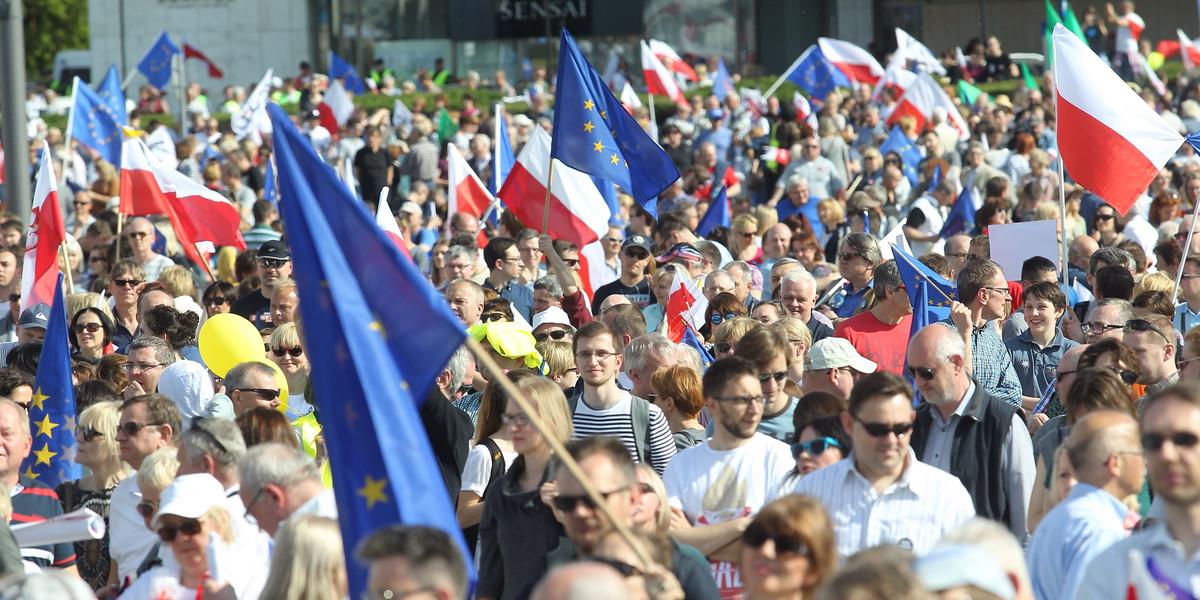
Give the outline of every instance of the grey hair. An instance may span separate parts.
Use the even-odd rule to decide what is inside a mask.
[[[750,270],[752,267],[744,261],[738,260],[739,261],[734,261],[725,266],[725,270],[730,273],[731,277],[733,274],[729,269],[736,266],[740,270],[742,274],[741,278],[744,284],[751,284],[753,280],[753,276]]]
[[[224,381],[227,390],[235,390],[247,385],[251,373],[257,373],[269,376],[274,380],[275,372],[270,366],[265,363],[256,361],[250,361],[236,365],[228,371]]]
[[[889,261],[877,266],[874,271],[872,288],[877,298],[882,298],[885,287],[897,288],[903,285],[903,280],[895,260]]]
[[[703,373],[705,369],[703,363],[702,359],[698,351],[689,345],[680,343],[676,345],[676,350],[677,364],[680,366],[686,366],[699,373]]]
[[[800,281],[809,283],[813,286],[814,292],[816,289],[816,279],[807,269],[801,268],[789,272],[782,276],[780,282],[781,288],[784,283],[794,283]]]
[[[44,572],[11,574],[0,583],[0,600],[93,600],[95,595],[85,582],[77,576],[68,575],[61,571],[54,570]]]
[[[533,290],[546,290],[554,299],[561,299],[564,294],[556,276],[548,275],[538,279],[534,283]]]
[[[798,174],[794,174],[789,177],[786,183],[786,188],[790,189],[791,188],[796,187],[803,183],[807,186],[807,179],[802,175]]]
[[[240,429],[234,421],[227,419],[205,418],[194,418],[189,427],[180,434],[179,447],[190,462],[195,462],[205,455],[212,456],[218,470],[224,472],[230,472],[246,454],[246,445]]]
[[[957,356],[965,358],[966,354],[966,348],[963,339],[951,330],[949,335],[939,336],[935,349],[934,357],[937,364],[944,364],[949,362],[952,357]],[[971,365],[966,365],[969,370]]]
[[[1120,322],[1124,323],[1134,318],[1134,309],[1129,301],[1119,298],[1103,298],[1093,302],[1086,316],[1089,322],[1092,315],[1097,309],[1107,306],[1114,306],[1118,308],[1118,312],[1117,317]]]
[[[466,345],[461,345],[454,353],[443,370],[450,372],[451,382],[451,388],[456,389],[460,386],[466,373],[469,360],[471,356],[470,352]]]
[[[250,490],[259,490],[269,483],[287,488],[306,480],[321,482],[321,475],[315,462],[301,450],[277,443],[257,444],[250,448],[238,466],[239,479],[243,488]]]
[[[1136,263],[1132,255],[1128,252],[1122,249],[1114,247],[1104,247],[1096,250],[1091,256],[1089,260],[1089,272],[1094,275],[1098,269],[1097,266],[1098,262],[1103,262],[1109,265],[1124,265],[1132,272],[1136,267]]]
[[[464,258],[474,264],[475,258],[467,248],[460,246],[451,245],[447,249],[444,259],[447,263],[453,259],[460,258]]]
[[[133,340],[129,345],[126,353],[131,355],[132,351],[147,348],[153,349],[154,354],[154,360],[162,365],[167,366],[176,362],[176,353],[166,341],[160,338],[147,335]]]
[[[842,243],[842,247],[849,246],[858,252],[865,259],[874,265],[878,265],[882,263],[882,256],[877,242],[874,237],[868,234],[860,232],[857,232],[848,234]]]
[[[704,286],[706,287],[716,279],[721,276],[729,277],[731,284],[736,284],[732,276],[728,271],[722,269],[718,269],[711,272],[705,277]]]
[[[640,335],[629,342],[624,349],[624,363],[628,371],[640,370],[644,367],[646,358],[652,353],[657,356],[663,358],[676,355],[676,344],[672,343],[665,335],[655,332]]]
[[[994,521],[976,517],[966,521],[943,536],[937,545],[962,544],[971,545],[981,549],[991,556],[997,565],[1008,574],[1016,577],[1019,589],[1031,589],[1031,582],[1024,551],[1018,541],[1007,528]]]

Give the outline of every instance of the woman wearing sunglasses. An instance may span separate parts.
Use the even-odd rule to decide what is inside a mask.
[[[216,559],[219,576],[232,587],[238,598],[256,598],[263,587],[268,569],[268,556],[248,552],[236,543],[229,514],[225,507],[226,499],[223,485],[208,473],[179,475],[162,492],[158,508],[149,523],[164,545],[171,550],[176,561],[167,561],[141,575],[120,597],[135,600],[189,600],[202,597],[206,582],[212,576],[206,550],[211,534],[217,534]]]
[[[236,287],[230,283],[223,281],[219,281],[206,288],[202,296],[202,303],[206,311],[208,317],[230,312],[231,307],[233,302],[236,298]]]
[[[79,575],[97,592],[106,585],[111,564],[108,529],[109,511],[113,491],[117,484],[130,475],[119,456],[116,438],[120,409],[117,402],[101,402],[88,407],[80,414],[76,431],[77,449],[76,462],[88,468],[90,475],[81,479],[60,484],[55,490],[66,513],[85,506],[100,515],[105,520],[106,530],[102,539],[74,542]]]
[[[828,515],[819,501],[809,496],[789,495],[768,504],[761,509],[747,527],[742,536],[740,569],[745,599],[750,600],[783,598],[800,599],[812,596],[815,589],[836,570],[837,558],[833,529]]]
[[[311,367],[308,356],[303,348],[294,323],[285,323],[272,331],[268,344],[267,358],[278,365],[286,378],[289,390],[297,390],[296,395],[289,395],[289,411],[302,416],[312,411],[312,406],[303,400],[302,391],[306,389]]]
[[[725,292],[716,295],[709,303],[705,315],[705,323],[701,327],[699,333],[705,338],[711,337],[711,332],[717,327],[726,321],[739,316],[748,316],[748,311],[744,303],[740,302],[732,293]]]
[[[72,360],[85,362],[94,367],[98,365],[115,332],[115,325],[111,319],[99,309],[94,307],[89,307],[78,311],[72,316],[69,332],[70,343],[74,350],[71,356]]]

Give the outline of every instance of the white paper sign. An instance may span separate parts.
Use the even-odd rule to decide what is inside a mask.
[[[1060,265],[1056,223],[1054,219],[1028,222],[991,225],[988,229],[991,259],[1000,265],[1007,281],[1020,281],[1022,265],[1028,259],[1035,256],[1042,256],[1054,263],[1056,268]]]

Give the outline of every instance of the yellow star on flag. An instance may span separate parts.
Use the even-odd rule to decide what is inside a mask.
[[[48,437],[53,437],[52,429],[59,426],[58,424],[52,422],[49,414],[45,414],[43,419],[39,422],[35,422],[38,429],[37,436],[44,435]]]
[[[619,164],[619,160],[618,155],[614,154],[612,155],[611,156],[611,163],[614,164]]]
[[[594,150],[597,152],[602,152],[605,148],[602,142],[595,142],[594,145]]]
[[[40,410],[44,410],[43,404],[44,400],[49,399],[49,396],[42,394],[40,387],[39,387],[32,396],[31,405],[36,407]]]
[[[32,471],[32,466],[26,468],[26,471],[22,474],[31,479],[35,479],[40,475]]]
[[[47,442],[40,451],[34,451],[34,454],[37,458],[35,465],[42,464],[50,465],[50,459],[58,454],[57,452],[50,451]]]
[[[586,133],[591,133],[595,126],[590,121],[586,123],[585,122],[584,128]]]
[[[387,338],[387,333],[380,321],[376,320],[369,323],[369,329],[378,332],[385,341]]]
[[[601,118],[606,120],[607,119],[606,114],[607,111],[601,111],[600,114]]]
[[[594,107],[594,103],[593,101],[589,99],[589,100],[585,101],[584,109],[587,110],[592,110]],[[603,112],[602,115],[603,117]]]
[[[357,494],[363,497],[366,501],[368,510],[372,509],[375,503],[380,502],[388,503],[388,498],[383,489],[387,484],[387,479],[385,478],[378,480],[373,479],[369,474],[365,478],[365,482],[363,487],[357,490]]]

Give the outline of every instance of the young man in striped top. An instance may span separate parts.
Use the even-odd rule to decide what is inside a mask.
[[[571,399],[570,404],[575,439],[597,436],[611,436],[622,440],[635,461],[649,463],[660,475],[677,451],[669,425],[661,409],[646,400],[620,388],[615,381],[623,362],[623,341],[603,321],[592,321],[579,328],[574,340],[574,352],[580,380],[583,384],[583,393]]]

